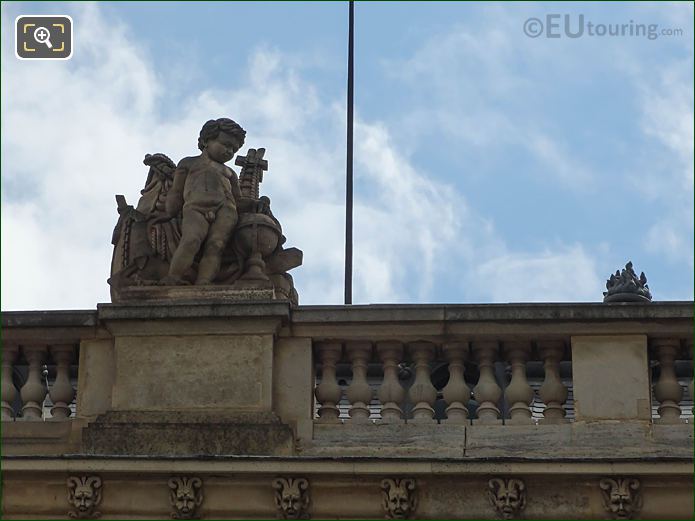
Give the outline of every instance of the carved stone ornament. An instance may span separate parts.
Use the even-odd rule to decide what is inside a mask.
[[[264,148],[248,149],[245,156],[237,156],[234,164],[241,168],[239,174],[226,165],[243,146],[247,132],[229,117],[206,121],[201,130],[197,141],[200,154],[184,158],[175,163],[163,153],[147,154],[143,162],[149,169],[137,206],[128,205],[123,194],[116,197],[119,218],[112,236],[114,248],[109,282],[113,302],[143,299],[180,298],[198,298],[202,295],[220,295],[240,299],[281,299],[297,303],[298,296],[288,271],[302,265],[302,252],[296,248],[284,248],[285,238],[280,224],[270,209],[270,198],[259,195],[259,186],[268,167]],[[187,290],[181,286],[197,286]]]
[[[309,487],[309,483],[307,479],[303,478],[281,478],[274,479],[272,483],[275,490],[275,502],[277,510],[277,517],[280,519],[309,519],[310,517],[308,510],[310,502]]]
[[[604,298],[604,302],[651,302],[652,298],[644,272],[642,272],[638,278],[633,268],[632,262],[628,262],[622,272],[618,270],[607,280],[606,285],[607,291],[603,292]]]
[[[98,519],[102,513],[96,510],[102,499],[102,481],[100,477],[96,476],[86,476],[72,476],[67,479],[68,495],[68,503],[74,508],[68,511],[68,516],[72,518],[83,519]]]
[[[501,518],[506,519],[511,519],[518,518],[521,511],[526,507],[526,487],[523,480],[516,478],[507,479],[497,478],[489,479],[488,486],[488,497],[491,504],[496,510]]]
[[[197,477],[174,477],[168,480],[168,485],[170,489],[170,503],[174,510],[170,513],[173,519],[198,519],[197,509],[203,503],[202,480]]]
[[[388,478],[381,481],[382,495],[382,503],[387,519],[407,519],[413,515],[417,507],[416,484],[415,479],[410,478],[394,479]]]
[[[642,497],[639,479],[633,478],[602,478],[599,483],[602,494],[604,507],[613,519],[632,519],[642,509]]]

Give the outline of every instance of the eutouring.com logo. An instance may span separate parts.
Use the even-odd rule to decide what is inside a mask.
[[[546,14],[543,18],[531,17],[524,21],[523,30],[528,37],[535,38],[541,37],[558,39],[559,38],[569,38],[573,39],[585,37],[642,37],[653,41],[661,36],[683,36],[683,28],[659,28],[659,24],[650,24],[636,23],[631,19],[628,23],[596,23],[586,20],[583,14],[574,15],[566,14]]]

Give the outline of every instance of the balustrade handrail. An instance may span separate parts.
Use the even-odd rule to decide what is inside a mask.
[[[654,302],[649,304],[633,303],[579,303],[311,306],[288,307],[277,336],[311,339],[318,374],[316,397],[319,422],[342,422],[346,413],[350,422],[364,423],[372,420],[434,422],[444,418],[450,422],[511,423],[563,423],[571,412],[572,382],[566,375],[573,336],[646,336],[651,364],[653,419],[662,423],[675,423],[692,416],[692,380],[686,370],[692,357],[693,302]],[[61,311],[3,312],[3,419],[56,417],[64,419],[72,416],[78,346],[82,341],[111,336],[105,325],[107,320],[137,318],[135,307],[121,317],[115,304],[95,310]],[[204,309],[193,304],[177,305],[146,317],[148,321],[186,316],[189,307],[197,319],[209,311],[209,318],[231,321],[240,314],[229,311],[236,305],[228,303],[218,309],[206,302]],[[412,381],[406,388],[399,383],[399,363],[411,363]],[[252,313],[253,304],[239,303],[237,311],[245,316],[258,316],[261,305]],[[21,365],[27,379],[14,387],[11,374]],[[434,369],[446,373],[447,383],[441,385],[432,379]],[[44,366],[50,366],[48,387],[42,379]],[[42,403],[50,403],[53,411],[47,415]],[[508,367],[510,373],[503,379],[498,373]],[[280,303],[274,303],[273,311],[280,314]],[[543,366],[543,381],[535,374]],[[347,379],[339,372],[349,367]]]

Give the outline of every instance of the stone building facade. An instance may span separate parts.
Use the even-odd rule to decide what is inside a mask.
[[[288,301],[230,302],[214,301],[104,304],[92,311],[8,312],[2,314],[2,518],[7,519],[163,519],[374,518],[463,519],[691,519],[693,514],[693,302],[457,305],[294,306]]]

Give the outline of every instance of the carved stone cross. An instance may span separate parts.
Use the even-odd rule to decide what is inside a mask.
[[[240,187],[243,195],[257,199],[259,198],[259,185],[263,179],[263,172],[268,170],[268,161],[263,159],[265,151],[264,147],[257,149],[249,149],[246,156],[236,156],[235,165],[243,167],[240,174]]]

